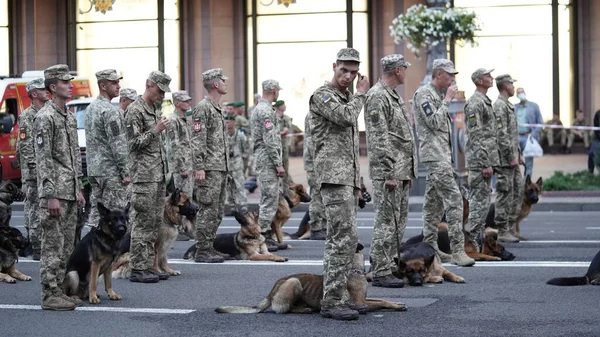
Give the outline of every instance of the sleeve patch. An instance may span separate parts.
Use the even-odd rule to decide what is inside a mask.
[[[113,136],[118,136],[120,134],[120,130],[119,125],[117,121],[114,121],[110,122],[110,127],[113,134]]]
[[[329,96],[325,96],[323,99],[323,103],[327,103],[331,100],[331,96],[327,95]]]
[[[39,148],[43,147],[44,143],[43,135],[41,130],[39,130],[37,131],[36,142]]]
[[[22,141],[23,140],[27,138],[27,132],[26,127],[20,127],[19,137]]]
[[[126,125],[127,132],[129,137],[133,137],[134,135],[134,129],[131,123],[132,122],[127,122]]]
[[[427,117],[431,116],[433,113],[433,111],[428,101],[424,101],[421,105]]]
[[[265,120],[264,125],[267,130],[271,130],[273,127],[274,126],[272,121],[270,119],[266,119],[268,120]]]
[[[171,139],[175,139],[175,132],[172,128],[170,131],[169,129],[168,135],[169,133],[169,138]]]
[[[374,108],[370,110],[369,111],[370,118],[372,123],[378,123],[379,121],[379,113],[376,108]]]
[[[193,121],[193,125],[194,131],[199,132],[202,130],[202,123],[200,117],[194,117]]]
[[[471,112],[467,114],[468,125],[471,127],[476,127],[478,122],[477,120],[477,116],[475,112]]]

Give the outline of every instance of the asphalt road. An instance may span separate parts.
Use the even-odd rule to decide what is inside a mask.
[[[469,268],[446,266],[453,272],[466,278],[467,284],[447,283],[398,289],[369,288],[369,296],[404,302],[409,307],[407,312],[379,312],[362,315],[358,321],[342,322],[325,319],[318,315],[279,315],[272,313],[249,315],[216,314],[213,309],[222,305],[255,305],[269,292],[274,282],[280,277],[299,272],[322,273],[323,241],[292,241],[293,248],[279,253],[290,258],[288,263],[256,263],[232,261],[216,265],[199,264],[182,260],[183,253],[193,242],[177,242],[170,253],[171,265],[183,274],[155,284],[137,284],[124,280],[115,280],[114,289],[124,297],[122,301],[109,301],[99,285],[102,304],[85,306],[71,312],[52,312],[40,310],[39,263],[22,258],[17,266],[21,271],[33,277],[33,281],[14,284],[0,284],[0,336],[124,336],[139,337],[164,336],[463,336],[600,336],[600,287],[589,286],[571,287],[555,287],[544,284],[548,279],[561,276],[583,276],[591,260],[600,247],[600,212],[534,212],[521,227],[529,241],[505,246],[517,256],[516,261],[481,263]],[[359,213],[358,223],[360,240],[366,247],[366,256],[370,247],[373,213]],[[406,237],[419,234],[421,226],[420,213],[410,213]],[[303,214],[295,213],[284,229],[293,233]],[[237,223],[228,216],[219,232],[236,231]],[[14,212],[13,225],[23,226],[22,212]]]

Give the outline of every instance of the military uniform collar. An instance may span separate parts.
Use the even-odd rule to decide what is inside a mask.
[[[477,90],[476,89],[473,95],[474,96],[479,96],[482,100],[483,98],[484,102],[490,105],[492,104],[491,99],[486,95],[482,93]]]
[[[500,96],[499,94],[498,99],[504,102],[509,106],[513,108],[514,108],[513,102],[512,104],[507,98],[506,98],[501,95]]]
[[[67,116],[67,111],[59,106],[52,100],[49,100],[50,104],[53,110],[59,113],[64,116]]]
[[[219,103],[216,102],[212,100],[209,96],[205,96],[205,98],[217,111],[222,112],[222,108]]]
[[[110,100],[103,96],[100,96],[100,94],[97,98],[99,100],[103,100],[101,101],[109,102],[110,104]]]
[[[386,84],[383,80],[384,79],[379,79],[379,83],[391,96],[397,100],[399,99],[399,96],[395,89],[396,88],[392,88]]]
[[[143,98],[144,97],[140,96],[137,98],[139,99],[142,106],[147,112],[151,114],[156,115],[156,111],[155,109],[150,107]]]
[[[351,94],[349,90],[348,89],[343,93],[329,81],[326,81],[325,84],[326,88],[327,87],[335,93],[347,100],[350,94]]]
[[[443,93],[441,89],[438,89],[436,86],[435,87],[431,81],[428,85],[429,86],[429,90],[436,93],[441,97],[443,98]]]
[[[265,99],[261,97],[261,98],[258,103],[257,105],[261,103],[262,102],[264,103],[272,109],[270,110],[275,110],[273,106],[272,107],[272,103]]]

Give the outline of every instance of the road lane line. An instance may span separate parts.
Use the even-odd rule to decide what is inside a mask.
[[[521,241],[521,243],[545,244],[552,244],[561,243],[570,244],[574,243],[583,244],[595,244],[600,243],[600,240],[527,240],[525,241]]]
[[[138,308],[116,307],[95,307],[92,306],[88,307],[78,307],[74,309],[77,311],[110,312],[127,313],[140,313],[163,314],[187,314],[197,311],[190,309],[173,309],[151,308]],[[37,305],[24,305],[4,304],[0,304],[0,309],[25,310],[42,310],[41,306]]]

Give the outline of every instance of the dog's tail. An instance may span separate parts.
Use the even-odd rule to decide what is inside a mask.
[[[245,314],[252,314],[259,313],[263,312],[270,307],[271,303],[269,296],[261,301],[258,305],[254,307],[242,306],[224,306],[216,308],[215,311],[218,313],[222,313]]]
[[[547,280],[547,284],[551,285],[560,286],[574,286],[585,285],[589,284],[589,280],[587,276],[582,276],[584,277],[575,277],[555,278],[548,281]]]

